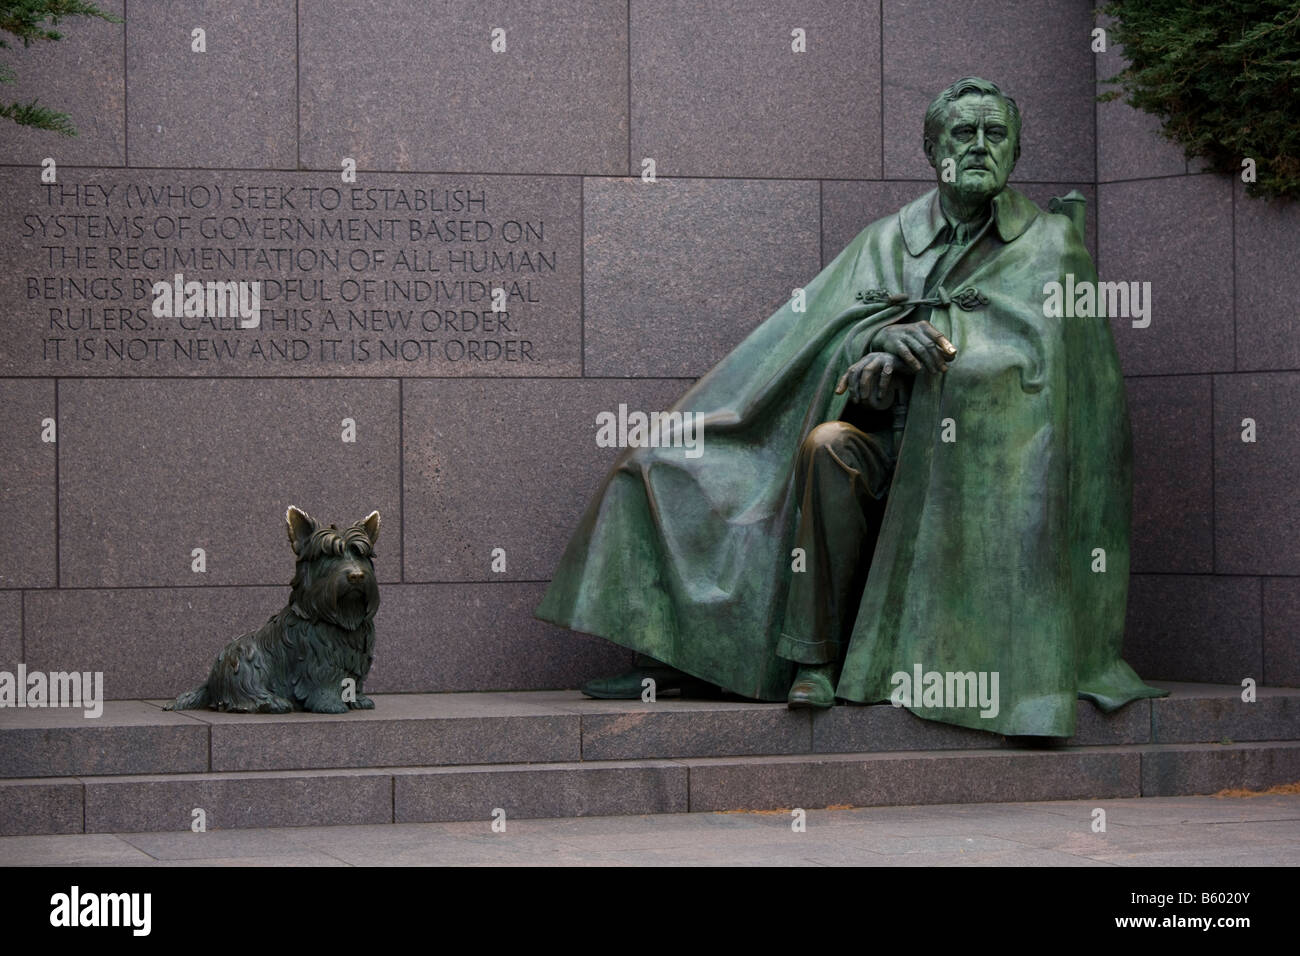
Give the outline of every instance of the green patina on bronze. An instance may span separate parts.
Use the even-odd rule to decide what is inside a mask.
[[[1129,567],[1131,448],[1123,381],[1107,319],[1045,319],[1044,284],[1096,282],[1096,271],[1082,239],[1082,203],[1065,204],[1076,216],[1044,212],[1005,182],[1018,154],[1019,115],[991,83],[967,79],[944,92],[926,119],[926,152],[940,176],[939,187],[865,229],[805,287],[806,311],[785,304],[684,395],[673,409],[703,415],[704,454],[690,458],[680,446],[625,451],[584,514],[536,614],[544,620],[607,638],[748,698],[785,700],[799,667],[781,633],[809,623],[786,621],[799,512],[795,472],[801,444],[820,423],[874,417],[881,435],[896,427],[901,441],[860,599],[842,643],[836,696],[858,702],[889,701],[897,672],[998,673],[1000,703],[995,717],[970,707],[908,705],[919,716],[1010,735],[1072,736],[1078,696],[1109,711],[1135,699],[1166,694],[1143,683],[1121,657]],[[876,391],[880,361],[915,366],[903,420]]]

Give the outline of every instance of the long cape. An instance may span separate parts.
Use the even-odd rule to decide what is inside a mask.
[[[1110,711],[1132,700],[1167,693],[1145,685],[1120,657],[1128,586],[1132,453],[1123,382],[1107,319],[1044,318],[1045,282],[1096,282],[1095,266],[1069,217],[1045,212],[1010,188],[995,199],[998,238],[973,248],[950,273],[946,289],[974,288],[988,301],[968,312],[957,304],[933,307],[930,318],[959,350],[947,373],[916,375],[894,476],[837,689],[838,697],[861,702],[888,701],[899,686],[895,674],[997,674],[998,707],[950,706],[952,698],[905,700],[919,716],[1005,734],[1072,736],[1077,695]],[[613,640],[748,698],[784,700],[797,667],[774,654],[783,623],[797,513],[792,469],[800,442],[817,424],[841,417],[849,396],[833,394],[837,381],[879,328],[912,315],[916,306],[858,297],[874,289],[918,299],[941,250],[936,243],[937,190],[868,226],[805,287],[805,310],[788,301],[690,389],[672,409],[702,416],[702,454],[659,437],[659,446],[624,451],[585,512],[535,614],[546,621]]]

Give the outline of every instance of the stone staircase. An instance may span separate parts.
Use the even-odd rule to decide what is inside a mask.
[[[1136,702],[1109,716],[1081,701],[1078,733],[1068,744],[1030,747],[992,734],[929,722],[887,705],[840,706],[826,712],[790,711],[782,704],[661,699],[657,703],[589,701],[575,691],[376,695],[377,710],[343,715],[232,715],[205,711],[165,712],[160,701],[110,701],[93,721],[77,710],[0,709],[0,835],[189,830],[199,808],[209,829],[490,819],[498,807],[514,818],[855,806],[1106,798],[1206,794],[1225,789],[1260,789],[1300,781],[1300,689],[1260,688],[1257,702],[1243,703],[1235,686],[1157,682],[1173,691],[1168,699]]]

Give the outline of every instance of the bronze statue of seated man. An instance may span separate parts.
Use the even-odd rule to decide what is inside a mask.
[[[712,686],[749,698],[787,701],[790,707],[831,707],[837,698],[865,703],[889,700],[923,717],[1009,735],[1068,737],[1075,731],[1076,698],[1090,699],[1105,710],[1166,692],[1145,685],[1120,657],[1128,586],[1131,450],[1123,380],[1107,319],[1052,318],[1043,306],[1047,282],[1096,283],[1096,271],[1083,241],[1082,196],[1044,211],[1006,183],[1019,156],[1021,119],[1015,102],[989,81],[971,77],[942,91],[924,115],[923,142],[937,188],[866,228],[793,299],[760,325],[673,407],[702,417],[706,450],[694,458],[668,443],[625,451],[584,515],[536,615],[542,619],[610,639],[640,652],[636,669],[583,687],[590,697],[636,698],[650,677],[658,692],[702,693]]]

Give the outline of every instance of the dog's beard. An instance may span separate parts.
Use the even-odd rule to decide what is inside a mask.
[[[339,626],[347,630],[356,630],[374,615],[376,608],[367,591],[360,588],[350,588],[339,595],[328,616]]]
[[[353,585],[342,583],[336,587],[331,587],[323,582],[318,586],[295,592],[291,602],[296,613],[307,621],[315,620],[325,622],[347,631],[355,631],[374,618],[379,601],[378,589],[372,582],[368,585]]]

